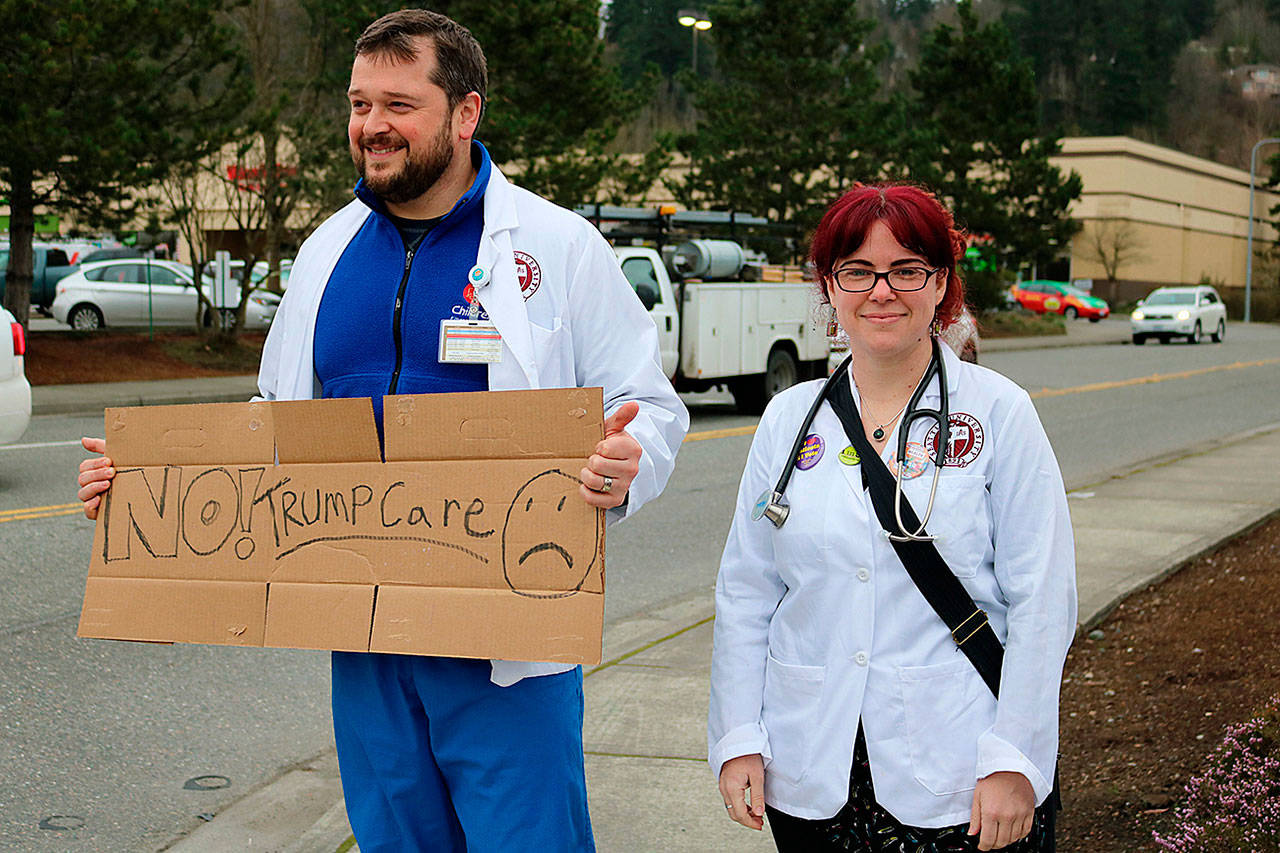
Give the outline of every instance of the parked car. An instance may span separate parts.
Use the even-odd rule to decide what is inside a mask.
[[[1038,280],[1017,283],[1010,290],[1011,295],[1021,307],[1036,313],[1053,313],[1062,315],[1068,319],[1084,317],[1095,323],[1111,314],[1106,301],[1064,282]]]
[[[33,279],[30,291],[30,303],[43,312],[47,312],[54,300],[56,283],[76,270],[63,247],[45,243],[33,243]],[[6,287],[10,244],[0,242],[0,300],[3,300]]]
[[[9,335],[0,335],[0,444],[11,443],[18,440],[25,433],[31,414],[31,395],[29,383],[25,376],[24,360],[26,347],[24,330],[11,313],[0,306],[0,329],[8,327]]]
[[[80,259],[80,263],[91,263],[108,260],[119,259],[138,259],[145,258],[145,254],[140,249],[122,246],[101,247],[84,253]]]
[[[279,289],[282,291],[287,289],[291,272],[292,263],[292,259],[281,259],[279,266],[279,275],[280,285]],[[253,266],[251,282],[255,284],[259,284],[267,277],[268,271],[268,265],[266,261],[259,261]]]
[[[1226,307],[1213,287],[1201,285],[1185,287],[1164,287],[1156,289],[1144,299],[1130,315],[1133,344],[1142,345],[1149,337],[1156,337],[1165,345],[1176,337],[1185,337],[1190,344],[1199,343],[1207,331],[1214,342],[1224,341],[1226,333]]]
[[[52,307],[54,318],[79,330],[92,330],[110,326],[146,326],[191,327],[195,322],[198,298],[194,289],[193,271],[189,266],[173,261],[143,259],[118,259],[84,264],[79,271],[60,280]],[[246,309],[245,328],[260,329],[269,327],[279,303],[279,297],[266,291],[254,290]],[[215,294],[210,282],[203,286],[218,312],[202,318],[204,323],[229,322],[239,304],[240,287],[228,288],[225,294]]]

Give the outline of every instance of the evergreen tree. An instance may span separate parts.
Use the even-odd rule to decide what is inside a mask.
[[[8,191],[10,251],[5,306],[25,325],[29,312],[35,208],[70,212],[90,223],[129,219],[136,206],[130,188],[155,183],[177,163],[189,162],[217,148],[225,138],[219,129],[241,107],[249,86],[241,78],[235,39],[223,22],[228,0],[0,0],[0,71],[7,91],[0,101],[0,181]]]
[[[958,3],[959,29],[942,24],[925,37],[919,64],[911,75],[916,114],[931,122],[938,145],[931,164],[921,164],[918,175],[951,201],[958,222],[976,236],[989,239],[1000,267],[1009,270],[1034,263],[1045,264],[1067,244],[1078,226],[1067,215],[1068,204],[1081,193],[1081,181],[1077,174],[1064,175],[1048,161],[1060,148],[1056,138],[1039,135],[1035,81],[1031,64],[1020,55],[1007,28],[999,22],[981,26],[968,0]]]
[[[1212,23],[1214,8],[1213,0],[1134,0],[1122,3],[1094,0],[1064,3],[1059,0],[1017,0],[1007,19],[1027,55],[1032,57],[1047,127],[1061,127],[1082,134],[1126,134],[1136,127],[1159,128],[1164,124],[1174,60],[1184,44],[1204,33]]]
[[[690,175],[671,188],[688,207],[715,206],[763,215],[794,226],[796,238],[815,225],[827,205],[854,181],[872,179],[893,168],[888,152],[898,116],[889,104],[876,100],[878,85],[874,69],[881,50],[863,44],[873,25],[848,0],[727,0],[708,9],[718,60],[713,78],[694,80],[687,74],[699,115],[697,131],[679,143],[692,160]]]
[[[677,19],[679,11],[692,4],[687,0],[613,0],[609,5],[607,34],[610,43],[617,46],[619,70],[624,80],[632,84],[640,82],[650,68],[656,67],[663,76],[670,78],[680,70],[692,66],[692,37],[689,28],[680,25]],[[700,58],[699,66],[709,67],[709,56],[703,54]]]

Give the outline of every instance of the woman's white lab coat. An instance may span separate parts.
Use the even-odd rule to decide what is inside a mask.
[[[688,414],[661,368],[656,327],[622,274],[612,249],[588,220],[509,183],[495,165],[484,195],[484,223],[476,263],[490,273],[489,281],[476,287],[476,296],[503,338],[502,361],[488,366],[489,390],[601,386],[606,417],[628,400],[639,402],[640,412],[627,428],[644,450],[624,507],[606,511],[610,523],[633,513],[661,492],[674,466],[676,453],[688,428]],[[276,314],[264,348],[259,377],[260,393],[264,399],[299,400],[321,396],[313,359],[315,322],[324,289],[340,256],[372,211],[357,199],[328,219],[304,243],[293,265],[289,287]],[[506,686],[524,677],[567,671],[570,665],[494,660],[492,681]],[[517,272],[516,251],[521,253],[528,273],[522,285]],[[419,333],[438,336],[437,327]]]
[[[786,493],[792,512],[782,529],[750,518],[753,505],[776,482],[805,414],[821,388],[820,380],[799,385],[775,397],[761,420],[749,456],[718,578],[709,726],[709,760],[716,775],[727,759],[759,752],[766,759],[765,801],[790,815],[812,819],[832,817],[846,801],[856,729],[862,719],[877,801],[903,823],[927,828],[968,822],[976,780],[996,771],[1018,771],[1030,780],[1040,803],[1052,789],[1058,738],[1058,696],[1062,667],[1076,621],[1074,545],[1063,485],[1053,453],[1027,393],[987,368],[961,362],[943,346],[950,396],[952,444],[928,527],[942,556],[989,619],[1006,650],[999,703],[908,576],[877,520],[858,465],[841,462],[840,452],[851,445],[830,405],[823,405],[808,433],[819,436],[824,450],[814,466],[794,472]],[[905,493],[922,516],[935,466],[930,461],[918,477],[905,481]],[[933,422],[921,419],[910,430],[910,441],[925,443]],[[921,408],[937,408],[937,380],[922,399]],[[895,430],[882,455],[890,458],[898,444]]]

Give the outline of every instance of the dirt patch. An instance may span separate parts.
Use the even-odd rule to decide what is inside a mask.
[[[234,347],[218,348],[194,334],[164,333],[151,338],[147,334],[108,332],[91,333],[69,332],[34,332],[29,335],[25,365],[27,378],[32,385],[38,385],[168,379],[256,373],[266,333],[244,333]]]
[[[1225,727],[1250,718],[1280,687],[1280,519],[1275,519],[1162,582],[1127,599],[1100,628],[1102,639],[1079,639],[1069,656],[1063,685],[1061,777],[1064,805],[1060,823],[1059,850],[1102,853],[1155,849],[1151,831],[1168,832],[1188,778],[1202,771],[1205,760],[1222,739]]]
[[[1065,335],[1067,332],[1064,317],[1054,314],[1037,314],[1024,310],[1016,309],[978,314],[976,318],[981,338],[986,339],[1055,335]]]

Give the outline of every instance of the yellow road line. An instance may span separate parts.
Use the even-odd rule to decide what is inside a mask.
[[[81,508],[77,505],[75,508],[46,512],[41,512],[17,515],[8,515],[0,518],[0,523],[54,517],[75,514],[81,512]]]
[[[1114,389],[1194,377],[1224,371],[1280,364],[1280,358],[1275,358],[1229,364],[1165,374],[1159,374],[1122,380],[1094,383],[1064,388],[1051,388],[1045,387],[1038,391],[1029,393],[1035,399]]]
[[[703,431],[688,433],[684,441],[689,442],[737,436],[753,434],[756,430],[756,424],[746,426]]]
[[[1063,388],[1043,388],[1029,394],[1034,399],[1046,398],[1121,388],[1188,378],[1224,371],[1275,365],[1280,364],[1280,358],[1240,362],[1178,372],[1087,384]],[[7,510],[0,510],[0,522],[67,515],[80,511],[81,504],[77,503]],[[757,426],[753,424],[744,426],[692,432],[686,435],[684,442],[692,442],[754,434]]]
[[[80,502],[53,505],[6,510],[0,510],[0,518],[11,515],[39,512],[50,510],[61,510],[78,509],[82,506]]]

